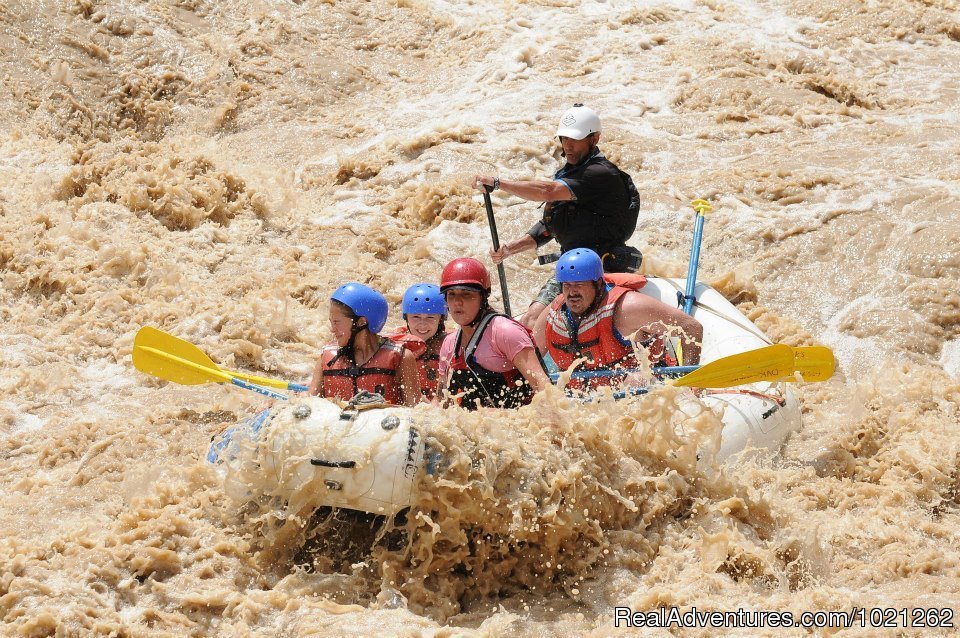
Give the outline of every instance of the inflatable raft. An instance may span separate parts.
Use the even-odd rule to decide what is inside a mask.
[[[412,418],[412,410],[404,407],[343,407],[325,399],[306,397],[279,404],[215,438],[208,455],[208,461],[225,466],[227,492],[239,497],[257,494],[283,498],[295,494],[311,494],[314,505],[344,508],[390,516],[414,504],[419,471],[432,471],[437,460],[425,450],[423,437]],[[788,434],[800,428],[801,418],[798,404],[787,384],[761,382],[729,389],[706,389],[700,400],[720,415],[724,424],[718,458],[722,461],[746,449],[777,451]],[[705,284],[698,284],[695,291],[698,300],[694,314],[704,327],[701,364],[770,345],[770,340],[721,295]],[[651,277],[641,292],[674,306],[686,280]]]

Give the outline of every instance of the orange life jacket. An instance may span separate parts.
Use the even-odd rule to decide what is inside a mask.
[[[439,331],[427,342],[409,332],[405,325],[384,336],[392,341],[403,345],[416,356],[421,393],[427,400],[431,400],[436,396],[439,379],[438,371],[439,365],[439,350],[447,333]]]
[[[614,323],[615,311],[620,300],[627,292],[641,290],[647,283],[645,276],[628,273],[604,274],[607,287],[604,297],[593,311],[578,323],[567,308],[562,294],[550,304],[546,325],[546,339],[549,352],[554,361],[561,370],[567,370],[577,358],[586,357],[586,361],[578,369],[589,370],[639,367],[631,342],[620,334]],[[663,339],[656,338],[640,344],[649,349],[653,363],[660,363],[664,355]],[[611,384],[615,377],[599,377],[588,381],[571,379],[568,388],[585,388]]]
[[[398,405],[403,403],[398,371],[405,347],[388,339],[383,341],[380,347],[370,360],[359,367],[345,356],[338,356],[340,349],[336,344],[327,345],[322,349],[321,358],[323,366],[323,390],[325,398],[338,398],[348,402],[356,393],[364,390],[381,394],[388,403]]]

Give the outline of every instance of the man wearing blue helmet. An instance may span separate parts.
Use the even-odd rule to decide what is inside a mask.
[[[415,356],[402,345],[379,336],[388,316],[388,304],[383,295],[363,284],[352,282],[339,287],[331,297],[329,320],[336,342],[324,347],[315,369],[309,390],[311,394],[348,401],[361,390],[380,394],[391,404],[416,405],[421,399]]]
[[[578,249],[565,253],[556,264],[556,276],[562,287],[562,294],[555,299],[538,321],[534,333],[540,351],[548,351],[556,364],[565,371],[578,359],[587,358],[580,368],[587,370],[624,368],[634,369],[639,367],[633,342],[645,348],[653,365],[678,365],[669,342],[671,336],[679,336],[685,365],[694,365],[699,362],[703,330],[700,323],[680,310],[639,292],[647,282],[645,276],[632,274],[605,274],[601,258],[591,249]],[[589,384],[572,379],[569,388],[586,388],[610,384],[610,377],[593,379]]]
[[[416,357],[421,392],[426,400],[431,400],[436,396],[438,381],[439,352],[447,333],[444,326],[447,310],[444,298],[438,285],[419,282],[407,289],[402,300],[402,311],[406,326],[398,329],[386,336],[391,340],[404,344]]]

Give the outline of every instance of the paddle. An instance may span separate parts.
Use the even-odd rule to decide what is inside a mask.
[[[697,370],[680,378],[668,381],[669,385],[682,386],[724,388],[762,381],[776,381],[793,375],[794,357],[792,347],[778,344],[722,358],[704,365]]]
[[[495,251],[499,251],[500,246],[490,194],[493,190],[491,186],[484,185],[483,197],[492,238],[492,244]],[[502,261],[497,266],[504,307],[504,311],[507,316],[512,316],[509,299],[505,271]]]
[[[617,377],[643,372],[643,370],[635,368],[620,368],[616,369],[577,370],[572,373],[571,378],[576,379],[585,379]],[[697,370],[701,366],[673,366],[653,368],[650,372],[656,376],[662,376],[674,374],[686,374]],[[552,373],[548,375],[552,381],[558,380],[561,373]]]
[[[163,379],[185,385],[196,385],[210,382],[231,383],[245,389],[253,390],[274,398],[286,398],[284,395],[267,390],[260,386],[265,386],[301,392],[308,390],[307,386],[257,376],[222,370],[204,353],[194,345],[152,327],[142,327],[134,339],[133,361],[136,368],[141,371]]]
[[[793,371],[801,374],[803,381],[808,382],[816,382],[828,380],[833,375],[835,368],[835,363],[832,351],[824,346],[810,346],[806,347],[792,347],[795,359]],[[635,368],[620,368],[617,369],[579,370],[572,373],[572,378],[583,379],[615,377],[644,372]],[[658,367],[651,370],[653,374],[659,376],[690,373],[700,368],[700,366],[676,366],[672,367]],[[795,376],[791,375],[780,380],[787,382],[797,381]],[[559,373],[549,374],[551,380],[556,381],[559,377]]]
[[[694,233],[686,281],[685,292],[678,300],[683,302],[683,312],[689,315],[693,315],[693,308],[696,301],[695,292],[696,281],[703,230],[706,215],[713,210],[711,205],[706,200],[698,199],[690,203],[696,212],[696,216]]]
[[[833,353],[829,348],[822,346],[793,347],[795,359],[794,370],[799,373],[805,382],[816,382],[828,380],[835,373],[835,359]]]
[[[792,347],[794,357],[793,372],[799,372],[805,382],[825,381],[833,375],[835,368],[835,360],[832,352],[829,348],[822,346],[809,346],[807,347]],[[622,399],[629,395],[640,395],[648,392],[650,388],[638,387],[614,392],[613,398],[617,400]],[[753,351],[753,353],[764,352],[765,362],[775,364],[785,362],[785,358],[778,352],[773,353],[776,358],[783,358],[781,362],[769,359],[771,347]],[[684,368],[698,368],[698,366],[671,367],[654,369],[654,374],[669,374],[671,370],[680,371]],[[600,374],[614,372],[625,375],[626,371],[582,371],[585,375],[592,372],[592,376],[614,376],[611,374]],[[735,362],[730,362],[730,357],[713,362],[709,365],[725,362],[726,367],[734,370],[737,366]],[[673,385],[698,385],[693,383],[680,383],[694,375],[689,375],[679,380]],[[702,387],[722,388],[731,386],[713,383],[700,386]],[[795,376],[791,374],[780,380],[787,381],[796,381]],[[754,379],[750,382],[762,380],[767,381],[774,381],[778,379],[766,377],[759,379]],[[772,369],[768,371],[772,377],[778,373]],[[746,370],[740,369],[741,375]],[[781,346],[773,346],[780,350]]]
[[[766,347],[722,358],[701,366],[686,366],[655,368],[651,371],[656,375],[675,374],[681,372],[688,372],[683,377],[668,381],[670,385],[718,388],[723,388],[763,381],[776,381],[790,377],[794,372],[794,359],[792,347],[780,344]],[[573,372],[572,378],[588,378],[622,376],[639,370],[597,370]],[[816,368],[816,363],[810,369]],[[557,376],[551,375],[554,380]]]
[[[213,382],[224,383],[228,382],[241,388],[251,390],[272,398],[287,400],[287,396],[214,370],[208,369],[176,356],[147,346],[141,346],[134,349],[133,358],[135,367],[139,370],[160,378],[186,385],[193,385],[201,383]]]

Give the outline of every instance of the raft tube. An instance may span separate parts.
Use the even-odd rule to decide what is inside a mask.
[[[226,475],[225,490],[235,497],[253,496],[252,491],[263,491],[272,496],[287,498],[306,489],[316,505],[356,510],[382,515],[393,515],[415,502],[418,473],[424,466],[424,443],[422,434],[412,421],[410,408],[388,407],[362,410],[344,409],[332,402],[318,397],[302,397],[280,404],[215,437],[207,456],[211,463],[222,464]],[[245,484],[243,467],[250,468],[252,463],[258,476],[256,481]]]
[[[724,427],[721,434],[721,445],[717,458],[724,461],[748,448],[767,453],[777,452],[790,433],[799,430],[801,426],[800,406],[788,384],[762,382],[726,389],[707,389],[700,399],[721,416]],[[704,331],[700,363],[705,364],[729,356],[771,345],[771,341],[731,303],[707,284],[697,283],[694,294],[697,300],[692,315],[702,324]],[[685,279],[648,277],[648,283],[639,291],[672,306],[682,307],[682,296],[686,283]]]

